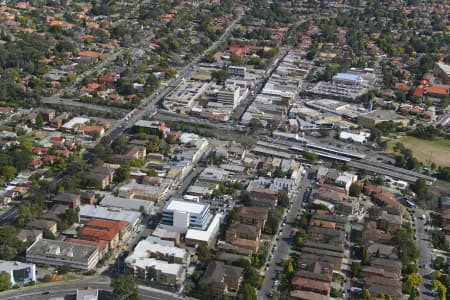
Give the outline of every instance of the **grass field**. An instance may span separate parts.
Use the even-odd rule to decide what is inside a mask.
[[[450,166],[450,140],[441,139],[437,140],[424,140],[409,136],[405,136],[400,139],[395,139],[390,141],[388,147],[388,151],[393,151],[393,147],[397,142],[401,142],[405,147],[411,149],[415,157],[422,162],[428,165],[430,161],[433,162],[439,166]]]

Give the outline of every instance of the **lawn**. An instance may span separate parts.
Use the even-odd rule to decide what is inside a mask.
[[[390,141],[388,146],[388,150],[392,151],[393,146],[398,142],[400,142],[407,148],[411,149],[414,156],[422,162],[428,165],[430,161],[433,162],[439,166],[450,166],[450,140],[441,139],[437,140],[424,140],[409,136],[406,136],[399,139],[395,139]]]

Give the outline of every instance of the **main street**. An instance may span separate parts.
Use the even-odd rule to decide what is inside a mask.
[[[0,298],[3,300],[22,299],[33,300],[47,300],[52,298],[63,297],[76,294],[77,289],[82,289],[88,287],[94,288],[111,293],[110,280],[108,277],[100,276],[73,282],[62,282],[22,288],[0,293]],[[178,300],[182,298],[167,292],[141,286],[138,289],[140,299],[145,300]]]
[[[297,217],[301,214],[303,199],[306,190],[311,186],[311,182],[308,178],[308,173],[306,173],[301,180],[299,189],[292,192],[291,198],[293,202],[286,216],[286,221],[284,226],[282,226],[282,230],[277,239],[279,239],[274,246],[273,257],[268,263],[268,268],[265,274],[263,284],[258,293],[258,299],[270,299],[269,295],[273,287],[273,285],[277,272],[281,272],[283,268],[281,264],[283,260],[289,258],[289,253],[292,230],[295,230],[295,224]]]

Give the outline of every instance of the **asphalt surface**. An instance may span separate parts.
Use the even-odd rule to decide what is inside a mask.
[[[429,225],[425,225],[425,220],[421,219],[421,216],[427,213],[420,208],[416,208],[414,213],[416,233],[415,234],[417,247],[420,253],[420,256],[418,260],[419,266],[419,272],[423,279],[420,285],[420,290],[421,296],[423,300],[434,299],[432,295],[431,274],[433,271],[432,267],[433,253],[432,241],[429,232],[424,229]]]
[[[282,225],[282,230],[278,236],[278,240],[274,245],[272,257],[268,263],[268,270],[265,272],[263,284],[261,288],[258,292],[258,300],[266,299],[270,299],[269,294],[274,287],[274,282],[276,279],[277,272],[281,272],[283,269],[282,264],[281,266],[282,261],[289,258],[290,242],[291,231],[295,229],[295,222],[297,218],[301,214],[304,192],[311,186],[311,182],[308,178],[308,174],[305,174],[301,180],[299,189],[293,192],[291,198],[293,202],[286,216],[286,221],[284,226]]]
[[[5,300],[19,299],[36,300],[44,300],[60,297],[65,297],[76,294],[77,289],[82,289],[87,287],[96,288],[104,291],[111,292],[112,290],[109,283],[109,278],[103,277],[98,277],[96,278],[86,279],[81,281],[61,283],[54,283],[51,285],[43,285],[32,287],[22,288],[6,292],[0,293],[0,299]],[[139,287],[139,293],[140,299],[147,300],[177,300],[182,298],[157,290],[144,287]]]
[[[3,226],[11,222],[16,219],[16,218],[18,211],[17,207],[11,207],[8,211],[4,212],[0,217],[0,226]]]

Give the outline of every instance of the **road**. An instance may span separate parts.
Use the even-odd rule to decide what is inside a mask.
[[[425,220],[421,219],[421,216],[426,213],[423,209],[417,208],[413,214],[415,221],[416,234],[415,232],[417,247],[420,253],[420,256],[418,260],[420,269],[419,270],[420,275],[423,277],[422,283],[420,285],[420,289],[422,300],[433,299],[431,288],[431,274],[434,270],[431,268],[433,256],[432,258],[433,248],[432,243],[429,231],[425,231],[426,226],[425,224]]]
[[[281,262],[289,257],[290,239],[291,231],[295,229],[295,222],[298,216],[301,212],[303,200],[303,196],[306,190],[311,185],[311,181],[308,178],[308,174],[305,174],[300,183],[300,188],[291,195],[293,202],[286,216],[286,222],[278,236],[278,240],[274,246],[273,255],[268,264],[269,267],[265,273],[263,284],[261,288],[258,292],[258,300],[269,299],[268,295],[272,290],[277,271],[282,271]]]
[[[64,297],[67,295],[71,295],[75,294],[77,289],[82,289],[86,287],[96,288],[104,291],[111,292],[111,290],[109,278],[105,277],[96,277],[75,282],[67,282],[55,283],[30,287],[22,288],[0,293],[0,298],[3,300],[22,299],[33,300],[45,300],[58,297]],[[152,289],[147,287],[139,286],[139,293],[140,299],[147,300],[178,300],[182,298],[163,291]]]
[[[0,226],[3,226],[7,224],[16,219],[17,214],[18,210],[16,206],[12,207],[7,211],[3,213],[0,217]]]

